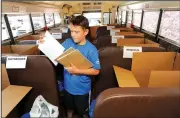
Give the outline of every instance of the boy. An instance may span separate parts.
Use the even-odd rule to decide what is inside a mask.
[[[79,116],[84,118],[88,118],[89,108],[89,93],[91,89],[91,81],[89,76],[87,75],[97,75],[99,74],[100,66],[97,48],[92,44],[85,38],[89,31],[88,29],[89,25],[88,19],[81,15],[80,16],[72,17],[72,19],[70,19],[69,26],[71,33],[72,38],[66,39],[62,44],[65,49],[66,50],[71,47],[75,48],[73,49],[78,49],[93,65],[93,67],[89,69],[79,69],[72,64],[71,63],[71,67],[64,67],[64,89],[65,87],[64,94],[64,100],[67,111],[68,118],[72,118],[73,110],[76,109],[78,113]]]

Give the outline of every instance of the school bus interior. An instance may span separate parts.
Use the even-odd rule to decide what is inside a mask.
[[[8,58],[27,56],[26,65],[24,69],[10,69],[6,68],[10,85],[25,86],[33,87],[22,99],[13,106],[9,106],[3,102],[6,100],[12,101],[17,99],[5,97],[5,88],[2,92],[2,115],[8,118],[18,118],[31,111],[34,102],[37,96],[42,95],[48,103],[58,107],[58,118],[67,118],[66,109],[63,102],[63,93],[59,90],[60,84],[63,80],[63,67],[61,64],[55,65],[52,62],[38,47],[37,41],[40,39],[40,34],[44,35],[47,31],[51,34],[59,34],[53,37],[61,44],[67,39],[71,37],[71,32],[69,28],[69,19],[72,15],[75,16],[83,15],[89,20],[89,32],[86,38],[89,41],[97,48],[101,67],[99,75],[94,76],[90,76],[91,80],[91,85],[90,108],[92,102],[96,101],[94,107],[90,109],[91,113],[91,118],[176,118],[180,117],[180,60],[179,56],[180,50],[180,1],[131,1],[125,0],[105,1],[101,0],[71,1],[26,1],[2,0],[1,5],[2,9],[1,14],[2,19],[1,24],[1,67],[4,63],[7,67]],[[136,47],[142,51],[134,53],[130,57],[126,58],[125,52],[128,52],[127,47],[131,48]],[[72,118],[77,118],[76,113]],[[4,78],[0,80],[4,83]],[[17,93],[11,93],[17,95]]]

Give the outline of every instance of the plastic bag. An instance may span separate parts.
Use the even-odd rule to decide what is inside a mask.
[[[44,99],[42,95],[39,95],[35,100],[31,109],[30,113],[30,117],[36,117],[40,118],[49,117],[49,118],[51,117],[55,118],[58,117],[59,114],[58,107],[53,105],[49,103]]]

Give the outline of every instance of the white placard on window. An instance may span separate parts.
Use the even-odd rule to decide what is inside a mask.
[[[26,68],[27,56],[8,56],[7,59],[6,64],[6,68],[9,69],[22,69]]]
[[[134,52],[142,52],[142,47],[135,47],[131,46],[133,47],[128,46],[124,46],[123,53],[123,58],[132,58]]]

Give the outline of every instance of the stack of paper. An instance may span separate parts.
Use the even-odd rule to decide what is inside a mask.
[[[46,31],[45,36],[43,39],[45,41],[41,44],[39,44],[38,48],[54,63],[54,65],[56,65],[59,63],[54,60],[58,57],[58,56],[62,54],[65,48],[51,35],[48,31]]]
[[[70,48],[64,52],[61,56],[59,56],[56,60],[65,67],[70,67],[71,65],[72,64],[76,66],[77,68],[82,69],[87,69],[92,67],[92,63],[85,57],[81,54],[79,50],[76,50],[71,47],[72,48]]]

